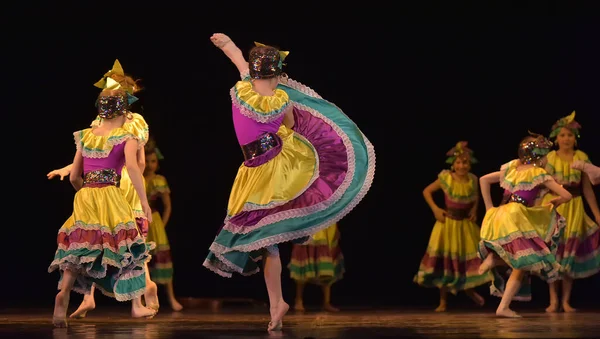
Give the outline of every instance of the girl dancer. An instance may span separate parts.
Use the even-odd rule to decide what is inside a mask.
[[[488,272],[480,274],[478,270],[482,260],[478,257],[477,247],[480,240],[479,227],[475,224],[479,197],[478,178],[470,172],[472,163],[476,162],[472,150],[468,148],[466,141],[460,141],[447,154],[446,163],[451,164],[451,170],[442,170],[435,181],[424,189],[423,196],[430,207],[437,221],[434,225],[426,252],[421,261],[418,273],[414,276],[414,281],[424,287],[434,287],[440,289],[440,303],[435,312],[446,312],[448,291],[455,294],[462,290],[481,307],[485,300],[473,288],[491,281],[492,275]],[[440,208],[434,201],[432,193],[439,190],[443,190],[447,209]]]
[[[146,183],[146,192],[152,211],[152,221],[149,225],[147,241],[156,243],[156,248],[151,251],[153,260],[149,263],[152,280],[157,284],[165,285],[171,308],[175,311],[180,311],[183,307],[177,300],[174,293],[173,282],[173,269],[171,257],[169,241],[165,230],[171,215],[172,208],[171,204],[170,191],[166,178],[162,175],[156,173],[159,167],[159,160],[163,159],[162,155],[156,146],[154,141],[150,140],[146,145],[145,156],[147,165],[144,172],[144,176]],[[158,209],[159,202],[161,202],[163,211],[162,216]]]
[[[562,296],[560,304],[558,297],[558,282],[549,283],[550,299],[550,305],[546,308],[546,312],[558,312],[561,307],[566,312],[574,312],[575,310],[570,304],[570,298],[574,279],[586,278],[595,274],[600,270],[600,230],[598,226],[600,222],[600,213],[592,185],[587,175],[582,175],[581,171],[570,167],[574,161],[589,162],[588,155],[576,148],[581,126],[575,119],[575,110],[569,116],[559,119],[552,127],[551,138],[555,138],[555,142],[558,146],[558,150],[550,152],[547,156],[546,170],[553,178],[573,195],[573,199],[557,208],[558,213],[566,219],[566,226],[563,235],[560,239],[556,258],[564,269],[562,276]],[[582,194],[585,198],[596,222],[586,215]],[[544,202],[549,201],[557,196],[550,193],[544,197]]]
[[[105,294],[121,301],[132,300],[132,314],[139,316],[154,316],[154,310],[144,308],[139,299],[146,289],[145,264],[149,257],[147,246],[138,230],[134,213],[118,186],[121,170],[125,164],[128,169],[132,183],[140,199],[145,216],[151,219],[151,211],[144,191],[142,175],[137,163],[138,138],[122,128],[126,120],[128,101],[128,92],[121,87],[114,89],[106,89],[101,92],[98,102],[98,111],[104,122],[101,126],[74,132],[77,149],[70,175],[70,181],[76,190],[73,213],[60,229],[57,238],[58,247],[54,259],[49,267],[48,271],[61,270],[60,291],[56,296],[53,323],[58,327],[67,327],[66,315],[71,290],[81,293],[89,293],[93,282]]]
[[[119,61],[115,60],[113,67],[109,72],[105,73],[102,79],[95,84],[95,86],[103,89],[126,89],[128,104],[129,105],[138,100],[133,94],[141,90],[137,82],[125,74]],[[135,136],[139,142],[139,147],[136,157],[139,169],[143,172],[145,165],[144,148],[149,136],[149,130],[148,125],[142,116],[136,113],[132,113],[128,111],[126,115],[126,120],[122,127],[124,129]],[[126,166],[124,166],[121,173],[120,187],[127,201],[134,211],[135,219],[142,236],[146,237],[148,230],[148,222],[142,210],[141,202],[137,193],[130,179]],[[95,300],[94,296],[95,288],[93,284],[89,294],[85,294],[82,302],[76,311],[70,315],[70,318],[84,318],[88,311],[95,309]],[[150,275],[146,267],[146,290],[144,295],[147,306],[158,311],[158,301],[156,284],[150,280]],[[51,179],[56,176],[60,176],[61,181],[66,176],[70,174],[73,164],[69,164],[63,168],[49,172],[47,176]],[[100,115],[91,123],[92,128],[100,127],[104,119]]]
[[[331,305],[331,286],[336,282],[342,279],[344,272],[344,259],[343,254],[339,245],[340,234],[337,222],[327,228],[318,232],[312,236],[310,242],[303,244],[293,244],[291,258],[288,268],[290,271],[290,277],[295,281],[296,287],[296,298],[294,308],[297,311],[304,311],[303,295],[306,284],[314,284],[320,286],[323,294],[323,310],[330,312],[338,312],[339,309]]]
[[[566,220],[557,213],[555,207],[570,200],[573,196],[558,184],[545,170],[546,157],[553,143],[542,136],[533,134],[520,141],[518,152],[519,158],[503,165],[498,172],[490,173],[480,178],[481,191],[486,208],[486,212],[481,228],[481,241],[479,245],[480,258],[485,258],[480,268],[480,274],[494,268],[494,278],[491,288],[492,295],[501,296],[501,301],[496,311],[497,316],[510,317],[521,317],[516,313],[509,308],[512,299],[530,300],[530,295],[523,295],[529,291],[525,288],[520,296],[516,296],[527,273],[533,273],[550,282],[558,280],[560,266],[555,256],[558,242]],[[490,193],[491,183],[499,183],[505,190],[503,202],[500,207],[494,207]],[[559,195],[545,205],[539,205],[541,192],[545,187]],[[505,286],[503,277],[495,270],[496,265],[507,265],[512,271]],[[528,287],[528,278],[524,287]]]
[[[373,179],[375,166],[374,148],[353,122],[336,106],[323,99],[313,91],[282,75],[283,60],[289,54],[273,47],[259,44],[250,51],[247,63],[240,50],[225,34],[214,34],[211,39],[235,64],[243,78],[231,90],[234,128],[245,159],[238,171],[230,196],[227,215],[223,225],[210,248],[204,266],[225,277],[230,277],[235,272],[246,275],[258,272],[257,261],[264,257],[264,275],[270,302],[271,320],[267,330],[281,330],[283,317],[290,308],[281,295],[281,264],[277,244],[289,241],[305,241],[312,235],[338,221],[357,205],[367,192]]]

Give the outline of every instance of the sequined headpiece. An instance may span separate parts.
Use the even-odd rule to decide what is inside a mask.
[[[518,153],[520,161],[525,164],[531,164],[535,166],[539,166],[539,160],[548,154],[551,150],[553,143],[548,139],[542,135],[537,134],[529,132],[530,135],[535,138],[535,139],[524,142],[520,144]]]
[[[467,157],[472,164],[477,163],[477,159],[473,155],[473,151],[469,148],[467,146],[468,143],[465,141],[459,141],[455,146],[446,153],[447,156],[446,163],[451,164],[455,162],[457,158],[462,157]]]
[[[127,101],[128,105],[130,105],[139,99],[133,95],[138,89],[135,84],[131,84],[126,81],[126,76],[120,63],[117,58],[113,64],[113,68],[104,74],[102,78],[94,84],[94,86],[103,89],[114,89],[112,90],[120,89],[124,90],[127,94]]]
[[[249,57],[249,73],[251,78],[258,79],[266,79],[275,77],[281,74],[284,63],[283,62],[289,53],[288,51],[280,51],[274,47],[255,42],[256,47],[251,50]]]
[[[578,122],[574,120],[576,112],[574,110],[571,114],[558,120],[552,127],[552,131],[549,136],[552,139],[556,138],[562,128],[567,128],[578,138],[580,137],[579,130],[582,126]]]

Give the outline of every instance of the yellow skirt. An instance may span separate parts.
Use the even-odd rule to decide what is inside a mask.
[[[318,159],[315,149],[307,140],[282,124],[277,133],[282,140],[282,149],[280,153],[265,164],[255,167],[248,167],[242,164],[239,169],[233,185],[228,205],[228,215],[233,216],[243,211],[258,209],[271,208],[285,203],[295,198],[304,192],[308,187],[318,176]]]
[[[136,218],[146,218],[141,205],[141,201],[132,183],[126,167],[124,166],[122,170],[120,183],[120,187],[124,194],[126,200],[132,208]],[[145,180],[142,175],[143,184],[145,188]]]

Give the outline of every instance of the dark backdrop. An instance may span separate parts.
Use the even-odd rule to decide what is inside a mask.
[[[351,23],[313,27],[289,20],[283,25],[250,29],[250,25],[207,24],[168,27],[161,21],[139,23],[140,14],[132,12],[133,20],[124,20],[123,25],[102,29],[104,21],[89,22],[72,14],[72,23],[87,22],[84,26],[48,25],[11,34],[5,82],[11,85],[7,102],[19,104],[7,115],[20,121],[5,130],[9,144],[22,145],[5,150],[16,160],[5,177],[9,186],[5,244],[1,302],[51,306],[59,274],[46,272],[56,247],[55,233],[71,212],[74,191],[67,181],[47,181],[45,173],[70,163],[74,154],[73,131],[87,127],[96,114],[93,104],[98,91],[93,85],[118,57],[126,72],[144,80],[138,110],[144,115],[166,159],[159,164],[172,189],[173,213],[168,229],[174,263],[176,294],[182,297],[246,297],[267,300],[262,275],[225,279],[201,266],[224,215],[229,192],[239,164],[243,159],[234,134],[231,119],[229,89],[239,77],[234,66],[208,39],[215,30],[228,34],[246,53],[255,41],[276,45],[291,52],[287,60],[286,72],[344,110],[374,144],[378,158],[375,182],[363,202],[340,223],[347,273],[333,288],[334,303],[349,306],[435,306],[438,291],[421,288],[411,282],[425,249],[434,219],[420,192],[446,167],[444,153],[460,140],[467,140],[480,162],[472,168],[477,176],[493,171],[516,156],[516,145],[528,130],[547,134],[557,119],[577,109],[577,119],[583,126],[580,146],[593,160],[600,159],[598,130],[600,55],[597,45],[598,26],[576,19],[536,20],[525,18],[489,22],[393,20],[381,20],[379,24]],[[574,306],[591,305],[600,301],[599,276],[576,282],[573,298]],[[547,286],[535,279],[534,305],[547,303]],[[283,280],[285,297],[292,302],[294,288],[284,267]],[[308,304],[321,300],[316,289],[307,290]],[[283,264],[287,264],[290,247],[282,246]],[[498,299],[487,296],[486,286],[479,289],[495,305]],[[101,296],[98,302],[115,303]],[[502,192],[494,188],[496,201]],[[436,201],[443,202],[440,191]]]

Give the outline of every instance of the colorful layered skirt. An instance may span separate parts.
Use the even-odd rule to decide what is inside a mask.
[[[173,268],[169,241],[166,232],[165,227],[160,214],[158,211],[154,211],[152,215],[152,221],[149,225],[146,241],[155,243],[156,247],[151,251],[152,257],[152,261],[149,262],[149,268],[152,281],[158,284],[166,284],[172,281],[173,275]]]
[[[61,276],[58,287],[61,288],[62,272],[69,269],[78,275],[72,290],[80,293],[88,294],[93,283],[104,294],[120,301],[126,301],[141,296],[145,289],[145,263],[150,257],[149,252],[151,245],[146,244],[137,227],[133,211],[125,199],[122,190],[112,184],[94,187],[84,187],[75,194],[73,213],[58,231],[57,241],[58,247],[48,271],[60,270]]]
[[[480,230],[478,226],[467,218],[458,220],[447,217],[444,223],[437,221],[434,225],[425,254],[422,259],[417,273],[414,278],[414,282],[424,287],[433,288],[445,288],[453,294],[485,284],[492,280],[492,276],[489,272],[479,275],[478,270],[482,262],[478,255],[478,247],[480,239]]]
[[[291,241],[302,242],[309,240],[310,236],[332,225],[349,213],[366,194],[373,180],[375,168],[375,155],[373,146],[352,121],[338,108],[300,84],[290,81],[289,85],[279,85],[287,93],[293,105],[295,124],[293,130],[281,125],[277,134],[282,144],[275,152],[276,156],[270,151],[263,155],[267,160],[259,158],[247,161],[239,168],[230,196],[227,216],[211,247],[203,266],[223,276],[228,278],[234,273],[249,275],[259,271],[258,261],[266,250],[278,244]]]
[[[296,281],[321,285],[330,285],[337,281],[342,279],[345,271],[343,254],[339,244],[340,234],[337,224],[334,224],[329,227],[314,234],[308,243],[304,244],[294,244],[292,248],[291,259],[288,268],[290,272],[290,277]]]
[[[557,212],[566,218],[566,226],[562,237],[559,239],[556,257],[563,269],[563,274],[575,279],[586,278],[592,276],[600,271],[600,227],[586,214],[582,197],[574,195],[573,199],[557,207]],[[556,197],[548,193],[544,198],[544,203]]]
[[[506,263],[507,267],[497,267],[493,269],[494,279],[491,287],[491,294],[500,298],[503,294],[506,280],[511,269],[520,269],[537,276],[549,282],[557,280],[561,272],[561,267],[556,257],[559,240],[565,227],[565,219],[550,205],[528,207],[521,203],[515,202],[510,202],[498,207],[492,208],[487,211],[481,226],[481,240],[479,244],[479,256],[483,259],[493,251]],[[513,299],[517,300],[526,301],[531,299],[529,276],[523,283],[521,289]]]

